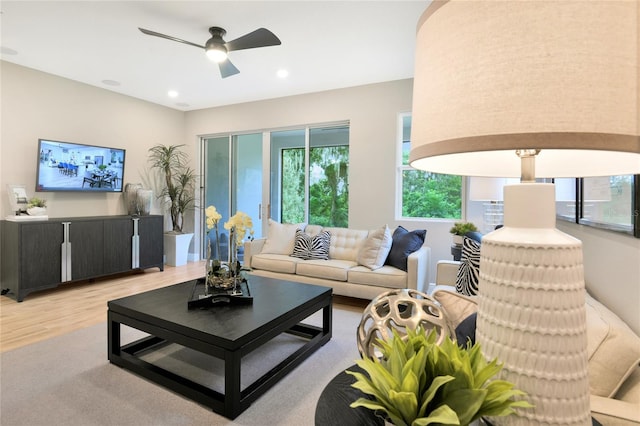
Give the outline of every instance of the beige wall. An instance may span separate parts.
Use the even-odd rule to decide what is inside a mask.
[[[8,205],[7,184],[25,184],[29,196],[38,196],[48,201],[48,215],[52,217],[126,214],[122,193],[77,193],[51,192],[35,193],[35,179],[38,154],[37,145],[39,138],[98,145],[126,149],[126,159],[123,182],[140,182],[147,178],[147,149],[156,143],[171,144],[182,143],[185,113],[154,104],[2,61],[0,70],[1,86],[1,98],[0,201],[2,205],[2,217],[11,213]]]
[[[427,245],[432,247],[432,266],[439,259],[450,259],[450,221],[396,222],[394,209],[397,114],[411,109],[412,81],[406,80],[208,109],[184,113],[101,89],[7,63],[1,62],[0,200],[3,217],[8,214],[6,184],[23,182],[29,190],[34,187],[38,137],[127,148],[125,182],[147,182],[147,149],[155,143],[170,144],[187,143],[193,159],[199,158],[199,136],[219,133],[249,131],[346,120],[350,120],[350,227],[367,229],[374,228],[386,223],[391,227],[401,224],[411,229],[427,228]],[[563,223],[558,228],[583,240],[586,279],[590,292],[622,317],[636,332],[640,334],[640,240],[624,235]],[[54,217],[125,214],[122,194],[41,193],[49,202],[49,214]],[[192,244],[192,252],[197,255],[197,244]]]

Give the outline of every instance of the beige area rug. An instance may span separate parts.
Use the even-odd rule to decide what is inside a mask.
[[[105,323],[0,354],[0,426],[74,425],[137,425],[313,425],[316,403],[324,387],[334,376],[353,364],[359,356],[356,345],[356,330],[363,309],[334,304],[332,339],[279,382],[236,419],[231,421],[192,401],[121,368],[110,364],[107,359],[107,327]],[[216,360],[206,360],[202,354],[179,347],[167,346],[162,355],[148,355],[167,368],[183,369],[188,367],[194,359],[211,364],[208,368],[191,369],[192,377],[214,386],[223,365]],[[295,349],[299,343],[293,336],[283,335],[245,359],[242,379],[244,384]],[[123,342],[127,343],[143,336],[139,331],[123,327]],[[321,317],[319,313],[307,319],[308,324],[321,325]]]

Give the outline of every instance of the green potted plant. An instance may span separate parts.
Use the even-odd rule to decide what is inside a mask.
[[[471,222],[456,222],[450,229],[449,233],[453,234],[453,240],[454,244],[458,245],[462,245],[462,240],[464,236],[467,232],[473,232],[478,230],[475,224]]]
[[[171,218],[172,230],[165,234],[165,250],[167,258],[167,264],[174,266],[186,264],[187,252],[193,233],[183,233],[184,217],[185,212],[193,208],[195,204],[195,190],[196,176],[195,172],[188,164],[188,154],[182,150],[183,145],[166,145],[158,144],[149,149],[149,161],[151,168],[156,170],[162,183],[158,191],[158,198],[165,203]]]
[[[46,215],[46,200],[35,197],[29,199],[27,206],[27,213],[31,216],[41,216]]]
[[[387,341],[377,340],[382,354],[380,359],[364,358],[356,362],[366,373],[346,371],[357,379],[353,386],[374,399],[360,398],[351,404],[351,408],[362,407],[376,411],[396,426],[411,425],[426,425],[434,423],[448,425],[467,425],[486,416],[506,416],[515,412],[514,408],[526,408],[533,407],[524,398],[527,394],[515,388],[511,382],[492,378],[503,368],[495,359],[489,362],[484,357],[478,344],[461,347],[448,336],[440,346],[436,344],[437,335],[433,330],[427,335],[420,325],[416,330],[407,329],[407,336],[403,339],[395,330],[392,338]]]

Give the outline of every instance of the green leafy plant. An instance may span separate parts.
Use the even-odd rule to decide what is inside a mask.
[[[173,230],[174,233],[182,233],[184,213],[195,206],[195,189],[196,175],[194,170],[188,166],[188,155],[180,149],[185,145],[162,145],[158,144],[149,149],[150,156],[148,160],[151,164],[152,168],[157,170],[161,176],[165,187],[160,189],[158,197],[162,200],[168,200],[168,209],[171,217]]]
[[[449,232],[455,235],[464,236],[467,232],[471,232],[476,231],[478,230],[475,224],[474,224],[470,222],[456,222],[451,228]]]
[[[389,421],[398,426],[410,425],[419,426],[432,424],[457,425],[466,425],[484,416],[506,416],[515,412],[514,408],[528,408],[533,406],[525,400],[526,394],[507,381],[491,379],[503,368],[495,359],[489,362],[484,357],[478,344],[461,348],[448,336],[440,346],[436,344],[437,335],[433,330],[428,334],[419,326],[415,331],[408,329],[405,340],[395,331],[390,341],[377,340],[382,353],[382,359],[363,358],[356,363],[368,374],[346,371],[357,379],[352,386],[375,399],[360,398],[351,404],[352,408],[363,407],[383,413]]]
[[[108,166],[104,164],[101,164],[97,167],[102,171],[106,170]]]
[[[46,207],[46,200],[35,197],[32,197],[28,202],[28,208],[37,207],[42,207],[42,208]]]

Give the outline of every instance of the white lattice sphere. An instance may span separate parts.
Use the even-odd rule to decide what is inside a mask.
[[[440,344],[446,336],[453,337],[447,324],[444,311],[437,302],[424,293],[410,289],[402,289],[382,293],[372,300],[365,310],[357,330],[357,345],[362,357],[377,358],[375,344],[378,339],[387,340],[393,336],[392,330],[396,330],[401,336],[407,335],[406,329],[416,329],[420,324],[427,332],[434,328],[438,334],[437,343]]]

